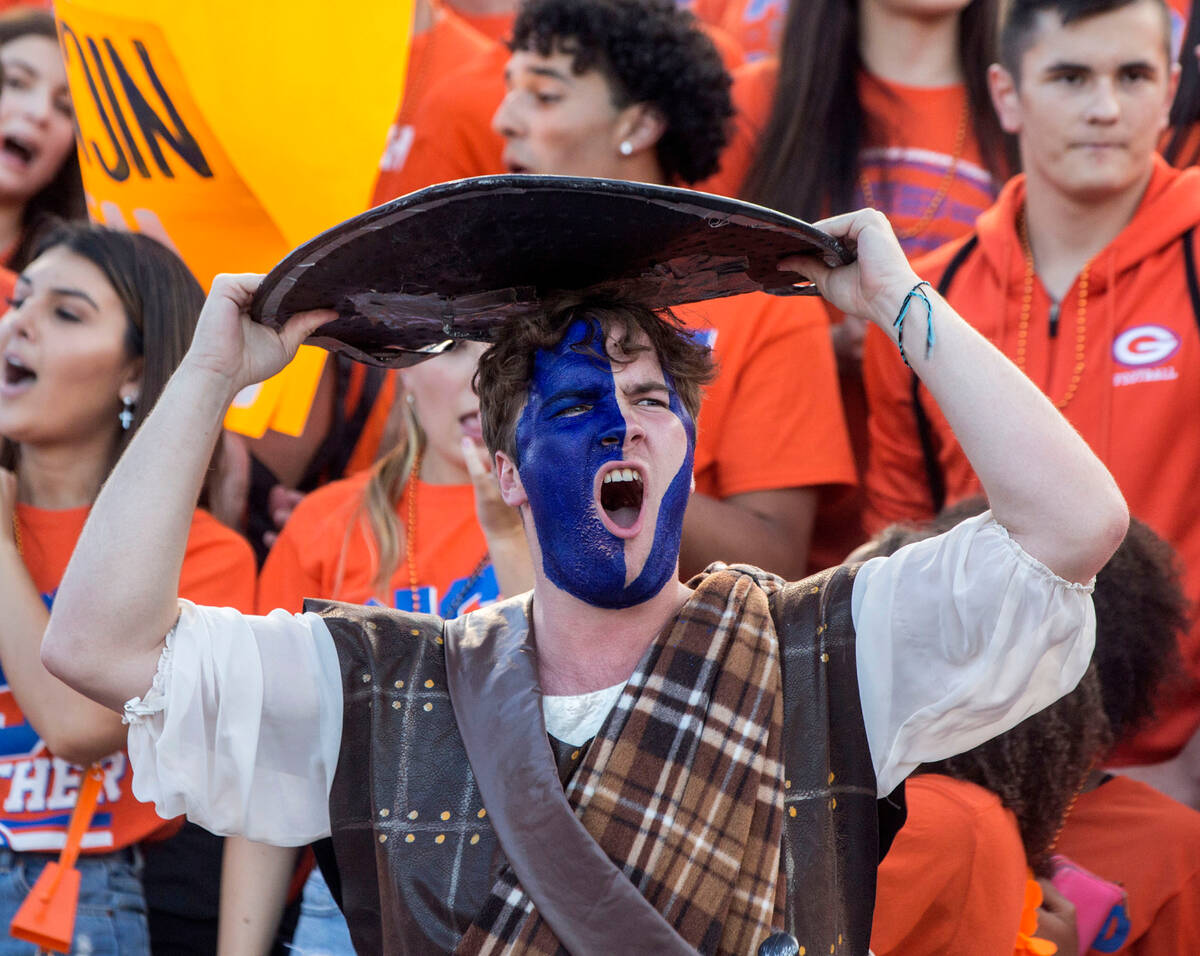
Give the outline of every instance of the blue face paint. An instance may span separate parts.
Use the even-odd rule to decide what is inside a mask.
[[[517,466],[533,516],[545,574],[557,586],[587,603],[604,608],[630,607],[655,595],[674,575],[691,480],[695,435],[694,424],[668,381],[670,411],[681,421],[686,435],[686,451],[659,504],[652,545],[640,573],[627,585],[626,540],[612,533],[599,518],[595,476],[606,464],[623,460],[627,424],[617,397],[612,364],[591,352],[603,353],[604,339],[598,322],[579,320],[571,325],[561,344],[553,350],[536,353],[528,400],[516,427]],[[644,493],[650,496],[654,482],[648,479]],[[579,352],[572,347],[590,341],[590,346]],[[645,500],[643,510],[655,504]]]

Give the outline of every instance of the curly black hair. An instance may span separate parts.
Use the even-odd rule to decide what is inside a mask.
[[[1016,817],[1028,865],[1040,876],[1050,876],[1050,858],[1058,834],[1074,799],[1111,743],[1096,666],[1092,663],[1074,691],[1009,730],[971,750],[939,762],[922,765],[916,773],[936,773],[973,783],[992,791]]]
[[[1116,743],[1120,743],[1155,717],[1156,704],[1169,693],[1183,671],[1178,639],[1188,629],[1190,607],[1182,589],[1180,567],[1174,549],[1146,524],[1135,518],[1118,550],[1099,573],[1093,595],[1097,619],[1097,637],[1094,661],[1099,670],[1106,712]]]
[[[1132,516],[1125,539],[1098,574],[1093,594],[1097,623],[1096,645],[1093,659],[1099,673],[1104,706],[1114,743],[1119,744],[1154,718],[1157,704],[1172,693],[1183,672],[1178,640],[1190,627],[1192,609],[1182,587],[1180,563],[1173,547],[1144,522]],[[948,530],[959,522],[986,509],[987,500],[979,495],[948,506],[925,525],[896,524],[882,530],[871,543],[871,554],[889,554],[911,541]]]
[[[1093,662],[1074,691],[1007,731],[964,753],[919,767],[916,773],[936,773],[976,784],[994,793],[1015,816],[1029,866],[1039,875],[1049,876],[1052,849],[1073,800],[1112,742],[1097,667]],[[887,529],[873,541],[872,555],[887,555],[910,543],[941,533],[988,507],[984,498],[973,498],[946,509],[929,523],[920,527],[897,525]]]
[[[662,114],[666,128],[656,147],[658,161],[668,182],[693,183],[716,173],[721,153],[728,140],[733,107],[730,92],[731,80],[711,40],[701,29],[692,14],[677,7],[674,0],[529,0],[522,4],[515,21],[510,46],[513,51],[533,51],[545,57],[561,51],[573,55],[572,68],[577,75],[599,68],[611,82],[614,101],[619,108],[638,102],[651,105]]]
[[[1178,638],[1189,626],[1189,606],[1181,585],[1179,564],[1173,548],[1141,520],[1133,518],[1124,541],[1097,576],[1093,597],[1097,622],[1096,645],[1092,664],[1078,687],[1064,698],[1005,733],[964,754],[920,767],[919,773],[938,773],[969,781],[993,791],[1016,816],[1029,863],[1039,875],[1046,875],[1053,843],[1072,800],[1091,768],[1102,762],[1109,746],[1126,738],[1154,716],[1156,704],[1181,669]],[[944,531],[988,507],[984,498],[971,498],[948,508],[922,528],[899,524],[884,530],[872,543],[871,555],[892,553],[904,545]]]

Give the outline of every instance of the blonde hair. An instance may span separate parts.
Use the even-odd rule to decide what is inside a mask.
[[[375,573],[371,583],[372,592],[378,597],[385,596],[392,576],[400,565],[406,542],[405,528],[398,511],[407,482],[420,476],[414,473],[426,440],[412,407],[401,387],[389,416],[381,446],[390,449],[373,464],[358,510],[347,526],[335,578],[335,594],[340,591],[351,536],[359,525],[360,518],[364,518],[374,549]]]

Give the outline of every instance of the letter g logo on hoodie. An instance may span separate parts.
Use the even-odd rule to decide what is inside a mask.
[[[1114,341],[1113,354],[1116,361],[1127,367],[1143,367],[1162,363],[1176,353],[1182,343],[1180,339],[1172,330],[1156,325],[1140,325],[1122,332]]]

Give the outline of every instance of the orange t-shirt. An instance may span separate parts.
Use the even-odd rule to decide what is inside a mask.
[[[1002,805],[996,794],[974,784],[935,774],[922,774],[906,780],[907,819],[879,867],[871,949],[876,956],[920,956],[924,954],[1013,954],[1024,906],[1027,866],[1016,817]]]
[[[1070,812],[1055,850],[1106,880],[1122,885],[1128,896],[1129,930],[1126,943],[1118,951],[1126,956],[1172,956],[1189,951],[1200,942],[1200,813],[1140,782],[1117,775],[1091,791],[1080,794]]]
[[[371,202],[373,206],[432,184],[462,177],[451,170],[444,175],[434,160],[444,150],[452,154],[455,147],[441,141],[459,113],[446,110],[466,111],[474,122],[467,127],[469,135],[485,130],[489,139],[500,139],[490,131],[490,122],[504,90],[503,66],[508,56],[507,50],[468,24],[462,17],[444,7],[438,9],[433,27],[413,38],[403,97],[388,136]],[[458,80],[465,88],[443,86],[444,80],[483,59],[491,66]],[[502,145],[494,149],[495,166],[489,172],[499,172]],[[431,109],[422,109],[431,95],[436,99]],[[422,157],[422,151],[434,149],[434,158]]]
[[[492,127],[492,121],[506,94],[504,74],[510,53],[506,46],[494,43],[485,49],[461,54],[457,63],[438,78],[414,107],[407,104],[392,129],[371,203],[376,205],[431,185],[470,177],[505,173],[503,160],[504,140]],[[741,63],[741,48],[719,29],[702,24],[729,70]]]
[[[515,11],[498,14],[470,14],[456,9],[456,13],[465,22],[482,35],[501,45],[506,45],[511,36],[512,28],[515,19]]]
[[[1195,414],[1200,365],[1200,335],[1187,281],[1182,238],[1200,222],[1200,169],[1174,170],[1156,155],[1151,181],[1132,220],[1090,264],[1084,323],[1077,320],[1082,296],[1078,280],[1065,294],[1056,335],[1050,335],[1048,294],[1035,277],[1027,330],[1025,368],[1029,377],[1056,403],[1074,389],[1063,413],[1112,473],[1133,512],[1176,548],[1183,564],[1185,593],[1193,603],[1200,599],[1200,523],[1196,519],[1196,479],[1200,472],[1200,435]],[[874,327],[868,331],[863,366],[869,404],[870,461],[866,476],[869,532],[895,521],[918,521],[932,516],[932,501],[911,398],[911,377],[889,337]],[[1017,213],[1024,203],[1024,177],[1017,176],[978,222],[979,245],[962,262],[946,295],[951,305],[974,327],[1010,357],[1016,356],[1025,281],[1024,258],[1016,228]],[[1114,760],[1123,763],[1154,763],[1174,756],[1200,725],[1200,624],[1194,624],[1180,645],[1190,682],[1160,706],[1161,718],[1120,748]],[[929,416],[938,469],[944,478],[947,504],[980,492],[981,486],[939,409],[922,388],[922,406]],[[955,243],[913,264],[918,274],[936,285],[962,243]],[[1083,341],[1083,372],[1076,371],[1077,341]]]
[[[825,308],[820,299],[780,297],[755,293],[678,307],[673,311],[712,347],[719,372],[706,391],[700,415],[695,456],[696,491],[721,499],[747,492],[801,487],[854,485],[855,467],[843,414]],[[830,555],[837,545],[815,537],[810,548],[810,566],[818,568],[839,561],[845,554]]]
[[[898,232],[917,227],[932,209],[932,218],[919,234],[900,241],[909,257],[934,249],[972,230],[976,217],[994,201],[999,186],[984,167],[969,119],[965,87],[919,88],[888,82],[863,72],[857,85],[864,116],[864,146],[859,155],[861,175],[853,206],[869,205],[861,183],[866,183],[874,206],[884,212]],[[768,119],[778,74],[778,62],[771,60],[746,66],[735,74],[734,96],[737,115],[734,140],[722,161],[722,170],[704,187],[728,195],[738,195]],[[961,123],[966,123],[961,151],[955,151]],[[946,188],[945,197],[938,201],[939,191]]]
[[[306,496],[296,507],[272,549],[260,574],[257,603],[260,614],[276,608],[299,611],[306,596],[364,604],[377,604],[453,617],[497,600],[500,596],[495,572],[488,557],[486,540],[476,518],[472,485],[435,485],[417,481],[415,552],[417,603],[413,598],[413,575],[406,555],[392,575],[385,595],[377,595],[370,585],[376,573],[375,544],[365,513],[359,511],[370,472],[330,484]],[[407,485],[396,508],[402,530],[406,526],[410,489]]]
[[[81,769],[51,754],[21,711],[5,680],[0,691],[0,776],[3,801],[0,805],[0,843],[17,851],[55,852],[61,848],[81,780]],[[192,523],[179,584],[179,595],[194,602],[252,611],[255,561],[248,543],[207,513],[197,510]],[[83,842],[84,852],[107,852],[136,843],[170,825],[157,815],[152,805],[136,801],[131,788],[132,773],[124,749],[102,760],[105,776],[98,807]],[[16,516],[21,535],[24,562],[39,593],[49,608],[88,514],[88,509],[46,510],[18,504]]]
[[[504,140],[492,127],[492,119],[506,93],[504,70],[510,55],[506,48],[493,43],[487,50],[465,59],[437,81],[411,115],[411,122],[404,127],[407,146],[401,161],[381,172],[372,201],[375,205],[434,184],[475,176],[504,173],[505,169],[502,159]]]
[[[755,491],[827,484],[853,484],[855,475],[837,388],[836,371],[825,315],[820,300],[779,297],[755,293],[678,307],[673,311],[712,348],[719,372],[705,392],[700,414],[695,461],[696,491],[719,498]]]

